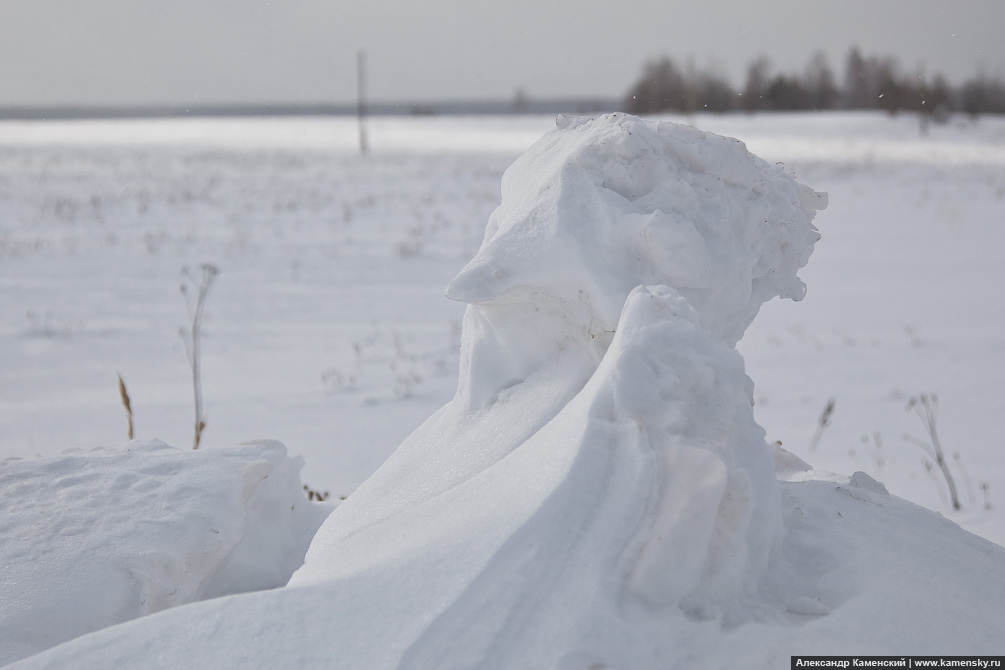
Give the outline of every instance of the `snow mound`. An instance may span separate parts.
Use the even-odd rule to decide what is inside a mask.
[[[629,293],[639,286],[669,286],[689,304],[695,322],[710,339],[732,348],[763,302],[777,295],[800,299],[805,289],[795,272],[805,264],[819,235],[811,223],[815,212],[826,204],[826,196],[796,182],[781,166],[769,165],[746,151],[742,142],[668,122],[656,123],[619,113],[592,119],[559,119],[559,127],[534,144],[503,176],[502,201],[489,220],[481,250],[448,286],[447,297],[468,302],[462,329],[461,367],[456,397],[408,438],[382,467],[350,497],[314,542],[308,557],[324,554],[342,538],[436,496],[491,466],[537,432],[580,392],[607,352]],[[640,380],[637,394],[653,392]],[[758,459],[765,446],[751,448]]]
[[[761,615],[757,587],[782,530],[778,486],[763,432],[753,420],[748,380],[735,344],[764,301],[779,295],[799,300],[805,291],[795,272],[805,264],[818,237],[811,220],[826,198],[748,153],[740,142],[682,126],[615,114],[595,119],[564,120],[505,172],[501,205],[491,216],[480,251],[448,286],[447,297],[469,302],[462,335],[461,370],[456,398],[420,428],[324,523],[291,587],[346,579],[377,556],[425,575],[421,596],[410,592],[407,599],[437,604],[411,616],[432,622],[403,650],[406,668],[431,664],[460,626],[475,625],[484,637],[468,641],[471,668],[535,648],[538,659],[561,636],[571,645],[626,627],[610,614],[625,609],[662,617],[674,612],[733,625]],[[433,546],[451,547],[450,572],[424,571]],[[566,621],[560,634],[549,621]]]
[[[558,650],[578,648],[590,639],[608,653],[615,640],[632,640],[632,646],[651,649],[653,641],[639,635],[636,619],[682,615],[696,621],[720,617],[732,624],[749,618],[759,579],[781,527],[778,489],[767,449],[751,415],[741,358],[733,349],[709,338],[697,323],[698,315],[673,288],[639,288],[631,292],[609,351],[584,388],[547,423],[498,462],[432,498],[367,527],[344,534],[345,516],[337,509],[318,533],[305,566],[291,579],[291,588],[337,582],[359,602],[360,578],[379,583],[396,595],[394,632],[364,658],[349,657],[341,667],[442,667],[437,660],[453,645],[459,630],[472,630],[450,667],[532,667]]]
[[[226,594],[282,586],[301,563],[309,542],[328,510],[319,510],[304,499],[299,479],[302,459],[287,457],[285,446],[271,441],[221,449],[182,452],[156,440],[47,458],[0,462],[0,559],[5,575],[0,585],[0,663],[13,661],[86,633],[170,607]]]

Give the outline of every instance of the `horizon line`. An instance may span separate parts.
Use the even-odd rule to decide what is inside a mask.
[[[60,104],[34,105],[0,104],[0,120],[65,120],[88,119],[168,118],[211,116],[358,116],[357,102],[334,103],[330,102],[241,102],[237,103],[85,104]],[[625,101],[620,97],[584,96],[563,98],[451,99],[424,101],[382,101],[368,102],[365,107],[365,116],[493,115],[614,112],[624,111]]]

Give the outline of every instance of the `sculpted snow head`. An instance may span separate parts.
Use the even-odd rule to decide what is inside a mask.
[[[826,206],[826,197],[796,182],[782,167],[770,165],[749,153],[742,142],[665,121],[656,123],[619,113],[592,119],[564,119],[510,167],[502,179],[502,202],[491,216],[480,251],[448,286],[447,297],[485,307],[489,319],[494,308],[533,305],[537,314],[547,314],[562,335],[595,346],[609,342],[628,294],[638,285],[664,285],[674,288],[697,310],[703,327],[715,338],[731,347],[738,341],[763,302],[777,296],[800,300],[805,287],[795,274],[806,263],[818,235],[811,222],[816,211]]]

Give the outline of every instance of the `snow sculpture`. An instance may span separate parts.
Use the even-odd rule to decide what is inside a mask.
[[[480,251],[449,285],[447,296],[469,303],[463,326],[461,371],[456,397],[422,426],[322,527],[292,584],[309,583],[330,575],[329,566],[356,564],[391,530],[407,520],[418,543],[446,527],[477,545],[484,565],[504,563],[511,540],[502,529],[535,540],[537,560],[555,564],[503,577],[507,589],[539,591],[529,575],[543,570],[569,572],[575,564],[594,576],[591,588],[609,588],[645,608],[680,608],[694,617],[744,618],[742,602],[751,595],[781,527],[777,485],[761,429],[753,422],[748,381],[734,346],[763,303],[776,295],[800,300],[805,289],[795,272],[805,264],[819,235],[810,222],[826,198],[747,152],[741,142],[673,124],[614,114],[595,119],[559,119],[558,127],[516,161],[503,177],[501,206],[491,216]],[[480,590],[500,588],[468,581],[449,609],[477,620]],[[574,596],[555,579],[551,597],[556,604]],[[571,533],[560,541],[551,536],[557,518]],[[591,548],[588,558],[569,548],[572,541]],[[458,521],[478,509],[477,520]]]

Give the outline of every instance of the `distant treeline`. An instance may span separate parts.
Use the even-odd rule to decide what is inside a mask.
[[[638,114],[703,111],[724,112],[738,110],[755,111],[762,110],[785,111],[842,109],[879,109],[894,113],[911,110],[939,118],[956,111],[974,115],[1005,112],[1005,85],[1000,80],[978,75],[958,86],[953,86],[940,74],[928,75],[920,64],[914,72],[904,72],[894,57],[863,56],[856,46],[847,55],[841,80],[837,80],[824,55],[820,53],[813,56],[801,74],[774,73],[769,60],[762,56],[748,65],[745,85],[738,90],[723,76],[713,71],[696,69],[690,59],[682,70],[668,57],[646,63],[641,77],[628,93],[625,103],[626,110]]]

